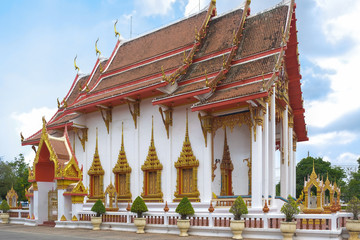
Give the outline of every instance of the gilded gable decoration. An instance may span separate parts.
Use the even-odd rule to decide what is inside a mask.
[[[117,193],[117,198],[119,202],[127,202],[131,201],[131,197],[132,197],[130,190],[130,174],[132,170],[128,163],[126,155],[124,148],[124,141],[123,126],[123,122],[122,125],[122,133],[121,148],[119,152],[117,163],[113,169],[113,173],[115,174],[115,186]]]
[[[98,148],[98,130],[96,127],[96,142],[95,151],[92,164],[89,170],[88,169],[88,174],[90,177],[90,187],[89,202],[95,201],[98,199],[104,199],[103,182],[103,177],[105,173],[102,167],[99,155]]]
[[[74,131],[78,138],[83,148],[84,153],[85,151],[85,142],[89,141],[88,140],[88,128],[82,128],[74,127]],[[80,132],[82,133],[80,137],[80,135],[79,131]]]
[[[201,127],[205,142],[205,147],[207,147],[207,133],[211,133],[212,131],[212,125],[213,117],[209,115],[201,116],[200,111],[198,114],[198,117],[200,121]]]
[[[71,198],[72,204],[80,204],[84,203],[84,197],[88,195],[88,189],[86,188],[85,187],[82,181],[83,180],[81,180],[76,183],[73,183],[68,186],[65,193],[62,194],[65,196],[71,196]]]
[[[221,190],[220,194],[221,196],[225,196],[234,195],[232,187],[232,172],[234,168],[231,159],[230,154],[229,147],[227,143],[227,139],[226,128],[224,128],[225,135],[224,140],[224,144],[223,155],[222,160],[220,165],[221,173]]]
[[[199,196],[200,194],[198,190],[197,183],[197,173],[199,162],[194,155],[191,145],[189,137],[188,122],[188,114],[186,111],[186,129],[185,138],[180,156],[177,161],[174,165],[177,170],[177,181],[176,190],[174,194],[176,198],[175,197],[174,201],[180,201],[184,196],[188,197],[190,201],[200,201]]]
[[[144,163],[141,168],[144,173],[143,190],[142,195],[141,193],[142,198],[146,201],[159,202],[163,202],[163,194],[161,190],[161,172],[163,167],[158,158],[156,150],[154,143],[154,131],[153,116],[152,119],[152,124],[151,139],[147,157]]]

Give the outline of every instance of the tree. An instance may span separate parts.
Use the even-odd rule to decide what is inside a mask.
[[[29,175],[28,168],[29,166],[25,161],[23,154],[19,154],[19,156],[15,157],[14,161],[9,163],[11,167],[13,172],[14,172],[16,181],[15,181],[13,186],[18,195],[18,200],[21,201],[26,201],[25,193],[25,189],[26,189],[31,185],[28,181],[28,173]]]
[[[358,168],[357,172],[352,172],[351,175],[349,182],[346,187],[343,188],[345,189],[341,189],[342,191],[342,197],[345,202],[347,202],[354,197],[360,198],[360,158],[357,160],[358,164]]]
[[[310,176],[313,169],[313,162],[314,164],[315,172],[320,179],[326,180],[327,174],[331,183],[335,183],[336,182],[338,186],[341,190],[346,188],[344,188],[346,184],[344,180],[346,176],[345,172],[342,168],[338,167],[333,167],[330,162],[325,161],[320,157],[314,158],[310,156],[302,159],[297,165],[296,168],[296,196],[300,196],[302,190],[304,186],[304,178],[308,179],[307,178],[308,174]]]
[[[19,156],[15,158],[13,162],[6,162],[0,159],[0,199],[5,199],[8,191],[13,187],[16,192],[17,192],[19,201],[26,201],[25,193],[25,189],[26,189],[31,185],[28,181],[28,164],[26,163],[23,155],[19,153]]]

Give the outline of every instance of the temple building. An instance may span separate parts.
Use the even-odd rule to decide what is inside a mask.
[[[215,0],[211,0],[207,8],[191,16],[142,36],[127,40],[120,40],[118,33],[114,49],[109,59],[104,57],[96,46],[98,57],[90,74],[83,74],[78,71],[68,92],[62,101],[58,101],[58,110],[50,120],[43,119],[43,129],[22,140],[22,145],[36,145],[36,155],[28,178],[32,185],[27,195],[30,200],[30,217],[38,224],[48,221],[77,221],[80,212],[89,210],[94,201],[101,198],[113,211],[123,211],[138,195],[147,202],[149,210],[166,203],[172,206],[186,196],[192,201],[195,211],[208,208],[211,201],[216,201],[218,205],[233,201],[238,194],[245,197],[251,213],[262,212],[265,202],[271,211],[280,211],[275,199],[275,168],[280,165],[281,197],[295,196],[296,144],[308,140],[304,116],[295,11],[296,6],[293,0],[283,1],[270,9],[254,15],[250,15],[250,0],[241,7],[221,15],[217,15]]]

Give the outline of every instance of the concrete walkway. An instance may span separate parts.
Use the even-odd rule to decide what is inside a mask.
[[[95,231],[84,229],[65,229],[43,226],[31,227],[22,225],[8,224],[0,224],[0,240],[45,240],[49,239],[54,240],[62,240],[97,239],[105,239],[109,240],[114,239],[123,239],[127,240],[144,239],[170,239],[195,240],[193,239],[203,240],[207,239],[212,240],[219,239],[221,240],[230,239],[232,238],[207,237],[195,236],[190,236],[186,238],[180,237],[176,235],[151,233],[139,234],[132,232],[115,231],[107,230]]]

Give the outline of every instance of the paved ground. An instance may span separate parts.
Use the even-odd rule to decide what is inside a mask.
[[[54,240],[64,240],[97,239],[97,240],[104,239],[110,240],[115,239],[133,240],[140,239],[181,239],[192,240],[196,239],[203,240],[207,239],[212,240],[218,239],[222,240],[229,239],[231,238],[204,237],[196,236],[190,236],[186,238],[183,238],[176,235],[147,233],[145,234],[138,234],[131,232],[115,231],[107,230],[95,231],[83,229],[63,229],[44,226],[31,227],[22,225],[8,224],[0,224],[0,240],[45,240],[49,239]]]

